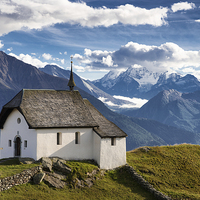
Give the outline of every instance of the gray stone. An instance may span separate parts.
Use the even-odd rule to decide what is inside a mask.
[[[57,188],[62,188],[67,184],[65,182],[60,180],[60,179],[54,177],[53,175],[49,174],[47,175],[49,176],[45,176],[44,180],[51,186]]]
[[[24,164],[31,164],[35,162],[36,161],[32,158],[27,158],[29,157],[23,158],[19,157],[19,161]]]
[[[55,163],[59,160],[61,162],[65,164],[66,162],[67,161],[63,159],[58,157],[54,157],[52,158],[51,158],[53,163]]]
[[[93,179],[92,178],[89,178],[85,179],[85,181],[88,187],[90,188],[93,184]]]
[[[47,175],[52,176],[56,178],[61,180],[65,180],[67,177],[67,176],[62,174],[62,173],[55,171],[57,172],[49,173],[51,172],[46,172]]]
[[[83,180],[79,180],[77,177],[75,180],[74,178],[73,184],[74,182],[75,188],[82,188],[86,185],[84,185],[84,181]]]
[[[45,173],[41,172],[36,174],[35,174],[33,178],[33,180],[34,184],[40,184],[44,178],[45,177]]]
[[[71,169],[66,165],[62,162],[64,161],[58,159],[56,162],[53,162],[53,168],[56,170],[65,174],[67,174],[71,173]]]
[[[46,157],[42,157],[41,160],[42,165],[43,169],[43,170],[51,172],[52,170],[52,163],[51,159]]]

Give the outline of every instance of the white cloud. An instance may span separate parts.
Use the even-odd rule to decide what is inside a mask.
[[[139,44],[133,42],[129,42],[117,50],[112,52],[96,50],[94,51],[87,49],[85,50],[85,54],[81,55],[77,54],[75,57],[79,62],[81,66],[81,64],[86,66],[85,70],[99,70],[122,69],[126,69],[131,66],[141,66],[146,67],[149,71],[160,72],[183,72],[183,74],[186,72],[186,68],[191,68],[191,67],[197,71],[200,66],[200,51],[189,51],[185,50],[174,43],[164,43],[159,46]],[[185,71],[182,71],[183,68]]]
[[[113,97],[117,99],[124,100],[128,102],[121,105],[116,104],[110,101],[107,101],[107,98],[103,97],[101,97],[97,98],[105,104],[109,106],[109,107],[113,107],[114,109],[119,108],[123,109],[138,108],[142,107],[144,104],[148,102],[149,101],[145,99],[135,98],[131,98],[122,96],[118,96],[114,95]]]
[[[27,54],[25,55],[26,54],[21,54],[18,56],[12,53],[9,53],[9,55],[15,57],[20,60],[24,62],[32,65],[38,68],[42,68],[46,66],[48,64],[50,64],[46,62],[42,62],[38,59],[31,56]]]
[[[0,50],[4,45],[0,39]]]
[[[89,6],[85,3],[81,1],[73,2],[66,0],[40,0],[42,1],[34,0],[4,0],[0,2],[0,35],[6,34],[12,31],[26,29],[40,29],[46,26],[50,26],[58,23],[62,23],[79,24],[84,27],[90,27],[103,26],[107,27],[119,23],[133,25],[144,25],[146,24],[154,26],[161,26],[166,23],[165,18],[167,18],[167,13],[169,9],[162,7],[155,8],[148,10],[144,8],[136,7],[132,5],[128,4],[119,6],[115,8],[111,9],[105,7],[95,8]]]
[[[67,55],[67,52],[65,50],[64,55]]]
[[[149,101],[145,99],[135,98],[131,98],[122,96],[114,95],[113,97],[117,99],[128,101],[132,103],[134,103],[134,105],[132,104],[126,104],[122,105],[121,109],[122,108],[130,108],[131,105],[131,108],[139,108],[143,106],[144,104],[148,102]]]
[[[109,54],[107,57],[103,57],[102,59],[102,63],[110,67],[113,66],[113,61],[111,56]]]
[[[73,68],[76,69],[77,72],[85,72],[85,68],[81,66],[75,65],[73,65]]]
[[[47,53],[45,53],[41,56],[46,60],[52,60],[53,59],[51,54]]]
[[[13,50],[12,46],[11,48],[8,48],[7,51],[12,51]]]
[[[62,59],[60,61],[64,66],[65,61],[66,60]]]
[[[182,2],[178,2],[180,3],[176,3],[171,6],[172,11],[175,12],[185,10],[190,10],[195,8],[196,7],[194,3]]]

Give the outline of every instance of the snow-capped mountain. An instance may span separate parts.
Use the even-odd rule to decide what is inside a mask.
[[[164,74],[161,75],[157,83],[151,87],[151,90],[146,93],[146,97],[152,98],[160,92],[164,90],[174,89],[180,92],[185,93],[190,92],[194,92],[198,90],[200,90],[200,83],[196,77],[192,75],[188,74],[184,76],[182,76],[178,74],[173,73],[168,75]]]
[[[110,71],[110,72],[106,74],[103,78],[93,81],[93,82],[97,87],[102,89],[102,87],[105,88],[109,89],[110,88],[114,86],[116,82],[117,77],[122,73],[123,73],[123,71],[113,70]]]
[[[117,73],[110,80],[108,76],[110,72],[101,79],[97,81],[93,81],[94,85],[100,88],[107,93],[113,95],[118,95],[132,98],[134,97],[146,99],[150,99],[156,95],[163,90],[174,89],[180,92],[192,92],[200,90],[200,83],[195,76],[189,74],[184,76],[176,73],[172,73],[166,72],[162,73],[158,72],[153,72],[144,67],[137,68],[133,67],[129,67],[126,71],[121,73],[117,76]],[[114,74],[113,70],[111,74]],[[103,81],[103,86],[102,84]]]
[[[143,67],[137,67],[139,68],[133,67],[129,67],[126,71],[119,73],[120,72],[111,71],[107,74],[101,79],[94,81],[93,80],[94,86],[95,85],[111,95],[119,95],[129,97],[141,97],[140,93],[143,93],[149,91],[153,85],[157,83],[158,80],[161,73],[156,72],[156,73],[149,71],[147,68]]]

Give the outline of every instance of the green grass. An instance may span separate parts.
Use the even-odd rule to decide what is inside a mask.
[[[56,200],[54,199],[61,200],[73,199],[92,200],[114,200],[112,199],[119,200],[124,199],[129,200],[127,199],[134,200],[154,200],[154,198],[151,194],[147,192],[137,184],[123,168],[119,168],[118,170],[109,171],[104,174],[106,175],[97,180],[91,188],[87,188],[75,189],[68,185],[61,189],[55,189],[49,186],[42,182],[40,185],[34,185],[30,183],[24,185],[16,186],[6,191],[0,192],[0,200],[13,200],[11,199],[19,200],[17,199],[24,200],[47,200],[45,199],[52,200]],[[86,172],[92,172],[92,170],[98,168],[95,164],[88,162],[67,161],[66,164],[72,168],[72,171],[76,171],[76,176],[80,178],[79,175],[83,178],[86,177]],[[3,166],[1,164],[0,168]]]
[[[143,148],[139,148],[133,151],[127,152],[127,162],[140,174],[150,183],[157,189],[162,192],[170,196],[175,199],[200,199],[200,145],[190,145],[184,144],[180,145],[157,147],[150,147],[149,146],[150,150],[146,152]]]
[[[24,164],[20,163],[18,158],[15,159],[9,160],[8,160],[2,163],[0,163],[0,179],[2,179],[6,177],[12,176],[16,174],[21,173],[23,170],[31,168],[40,165],[38,164]]]

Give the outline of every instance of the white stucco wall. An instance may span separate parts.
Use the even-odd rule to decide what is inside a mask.
[[[3,129],[1,129],[1,140],[0,147],[2,147],[1,154],[1,158],[15,157],[14,153],[15,145],[14,140],[17,135],[21,138],[21,157],[31,157],[35,159],[36,157],[36,145],[37,147],[36,140],[36,131],[32,129],[29,129],[27,124],[22,114],[16,109],[14,109],[10,115],[8,117],[4,125]],[[19,118],[21,119],[21,123],[19,125],[17,122],[18,117]],[[24,141],[27,140],[27,148],[24,147]],[[11,147],[9,147],[9,140],[11,140]]]
[[[123,138],[116,138],[116,145],[114,146],[111,145],[111,138],[103,138],[101,139],[100,162],[100,168],[105,169],[112,169],[126,164],[126,139],[125,137]]]
[[[45,156],[48,157],[52,157],[56,156],[71,160],[74,159],[74,160],[87,159],[93,159],[93,132],[92,128],[72,128],[66,129],[63,128],[59,129],[38,129],[37,132],[37,159],[38,159]],[[61,145],[57,145],[57,132],[63,133],[62,134],[62,143]],[[80,144],[75,144],[75,132],[80,132]]]
[[[101,139],[99,135],[97,135],[94,131],[93,133],[93,158],[98,164],[100,167],[100,153],[101,143]]]

